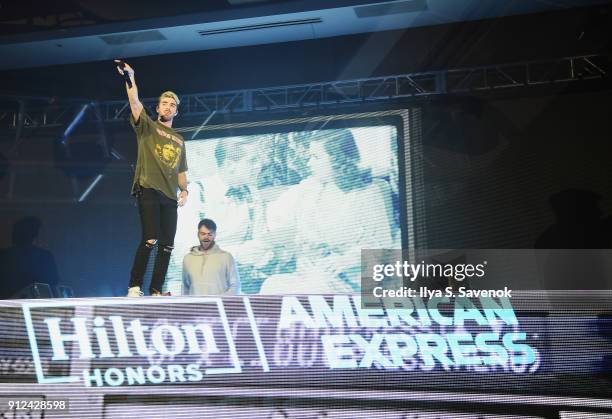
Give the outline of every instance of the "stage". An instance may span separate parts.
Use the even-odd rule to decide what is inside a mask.
[[[405,300],[401,309],[397,305],[363,308],[360,295],[298,296],[168,297],[24,300],[4,301],[0,304],[2,377],[0,397],[4,414],[44,411],[44,417],[168,417],[184,415],[191,417],[308,417],[325,413],[329,417],[382,417],[474,417],[548,417],[565,412],[612,412],[610,385],[610,292],[584,292],[579,296],[560,293],[520,292],[510,300],[495,299]],[[9,412],[9,405],[22,403],[23,411]]]
[[[0,21],[0,251],[0,417],[140,418],[209,418],[612,419],[612,126],[611,61],[612,0],[505,2],[418,0],[227,0],[147,3],[147,7],[110,1],[2,2]]]

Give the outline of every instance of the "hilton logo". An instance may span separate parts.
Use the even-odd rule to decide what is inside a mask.
[[[76,306],[62,302],[25,303],[23,309],[33,357],[39,383],[61,383],[83,381],[85,385],[109,386],[144,384],[174,383],[201,381],[206,374],[239,373],[241,369],[222,300],[218,298],[204,298],[180,301],[181,305],[188,301],[190,313],[210,312],[211,306],[216,309],[211,324],[201,319],[185,320],[185,312],[173,313],[172,308],[179,300],[173,300],[171,304],[146,301],[137,305],[163,305],[167,314],[166,319],[160,319],[159,310],[150,310],[153,315],[142,317],[142,309],[132,310],[136,304],[122,300],[115,302],[99,301],[79,303],[92,313],[95,306],[105,306],[123,306],[120,315],[89,315],[77,312],[73,316],[58,317],[56,307],[71,309]],[[42,363],[54,364],[60,362],[70,363],[71,376],[44,376]],[[149,359],[170,359],[172,364],[153,365]],[[73,373],[80,369],[79,376]],[[205,366],[201,359],[206,359]]]
[[[69,360],[64,343],[71,341],[78,345],[80,354],[79,359],[108,358],[119,357],[123,358],[135,356],[129,346],[130,339],[134,344],[138,356],[163,355],[174,356],[182,353],[187,349],[189,354],[215,353],[219,352],[211,326],[207,324],[186,324],[179,327],[171,325],[162,325],[151,327],[142,325],[139,319],[132,320],[126,328],[122,316],[111,316],[107,318],[112,325],[111,332],[116,342],[116,349],[111,347],[106,321],[103,317],[98,316],[92,321],[95,326],[91,332],[87,326],[88,319],[83,317],[71,317],[75,334],[62,333],[61,326],[62,320],[58,318],[46,318],[43,322],[47,325],[53,352],[52,361]],[[99,354],[94,353],[90,335],[94,335],[96,345],[99,349]],[[172,345],[168,345],[164,336],[171,336]],[[146,343],[151,341],[153,349]],[[205,343],[202,347],[200,340]]]

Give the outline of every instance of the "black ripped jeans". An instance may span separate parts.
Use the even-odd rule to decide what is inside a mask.
[[[142,230],[142,237],[136,252],[131,273],[130,287],[137,286],[142,287],[146,268],[153,245],[147,241],[156,240],[158,247],[149,292],[162,291],[173,245],[177,222],[177,202],[169,198],[159,191],[147,188],[140,188],[137,198],[138,207]]]

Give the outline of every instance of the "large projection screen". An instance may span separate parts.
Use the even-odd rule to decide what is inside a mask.
[[[178,209],[178,224],[174,249],[165,286],[174,295],[182,295],[182,260],[192,247],[198,245],[197,224],[203,218],[213,219],[217,225],[217,244],[235,257],[241,279],[241,292],[247,294],[266,294],[355,293],[360,291],[361,249],[402,248],[400,181],[400,168],[398,164],[398,141],[403,140],[401,117],[394,120],[366,119],[345,120],[342,124],[326,123],[276,127],[271,124],[264,133],[261,127],[255,132],[236,135],[236,130],[218,131],[213,136],[186,141],[189,187],[188,204]]]

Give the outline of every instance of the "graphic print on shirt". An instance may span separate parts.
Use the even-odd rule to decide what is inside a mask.
[[[171,143],[167,143],[163,144],[157,143],[155,147],[156,154],[162,163],[171,168],[174,169],[176,168],[181,156],[181,147],[175,145]]]

